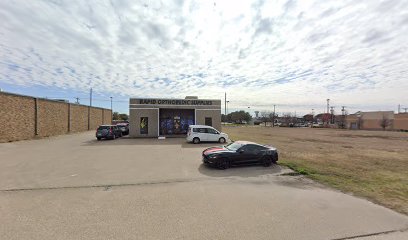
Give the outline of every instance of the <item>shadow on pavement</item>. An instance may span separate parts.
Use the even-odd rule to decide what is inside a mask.
[[[251,165],[235,166],[225,170],[222,170],[202,164],[198,168],[198,170],[201,174],[212,177],[258,177],[264,175],[271,175],[269,174],[277,175],[282,173],[282,167],[276,164],[269,167],[265,167],[258,165]]]

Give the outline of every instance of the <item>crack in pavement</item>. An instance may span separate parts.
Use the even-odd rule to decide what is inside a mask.
[[[101,184],[82,186],[71,186],[53,187],[49,187],[27,188],[5,189],[0,189],[0,192],[12,192],[27,191],[48,190],[72,189],[79,189],[96,188],[100,188],[109,189],[113,187],[139,186],[145,185],[166,184],[176,183],[193,182],[209,180],[213,180],[215,179],[207,178],[198,178],[194,179],[175,179],[171,180],[155,181],[145,182],[133,183],[111,184]]]
[[[405,228],[393,230],[378,232],[366,234],[357,235],[353,236],[339,238],[331,239],[332,240],[345,240],[361,238],[366,237],[374,236],[385,235],[398,232],[404,232],[408,230],[408,227],[405,227]]]
[[[77,189],[98,188],[102,188],[107,189],[105,188],[119,187],[134,186],[153,185],[160,184],[183,183],[192,182],[205,181],[228,180],[240,180],[240,177],[223,177],[211,178],[205,177],[207,178],[202,178],[180,179],[172,179],[156,181],[141,182],[133,183],[110,184],[100,184],[80,186],[71,186],[49,187],[42,187],[24,188],[0,189],[0,192],[9,192],[30,191],[49,190],[72,189]],[[278,176],[289,176],[284,173],[280,174],[272,175],[273,177]]]

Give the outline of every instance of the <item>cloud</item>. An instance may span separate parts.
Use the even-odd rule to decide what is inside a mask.
[[[324,105],[325,99],[331,97],[333,104],[363,106],[368,103],[379,108],[391,108],[400,103],[408,102],[407,87],[408,19],[403,0],[383,1],[286,1],[223,1],[217,2],[195,1],[73,1],[0,1],[0,83],[28,86],[54,87],[84,92],[91,87],[97,92],[123,96],[156,97],[182,97],[189,95],[212,98],[222,98],[227,91],[231,108],[251,106],[265,109],[277,104],[288,109]]]

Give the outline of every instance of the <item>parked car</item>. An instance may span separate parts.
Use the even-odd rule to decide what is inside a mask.
[[[308,127],[307,123],[297,123],[293,126],[296,127]]]
[[[213,147],[205,149],[202,153],[202,159],[203,163],[207,165],[214,166],[221,169],[226,169],[233,165],[248,164],[261,164],[266,167],[270,166],[278,161],[278,154],[277,149],[271,146],[258,144],[256,143],[244,141],[236,141],[225,146]]]
[[[323,127],[323,123],[316,123],[316,122],[312,124],[311,127],[314,128],[322,128]]]
[[[129,133],[129,124],[127,123],[119,123],[115,125],[121,130],[123,136],[124,135],[128,135]]]
[[[101,140],[102,138],[107,139],[115,139],[122,136],[122,132],[117,126],[113,125],[101,125],[97,128],[96,132],[96,136],[97,140]]]
[[[197,144],[201,142],[217,142],[224,143],[228,141],[228,135],[219,131],[214,128],[210,126],[202,125],[190,125],[188,129],[187,136],[186,138],[187,142],[192,142],[195,144]]]

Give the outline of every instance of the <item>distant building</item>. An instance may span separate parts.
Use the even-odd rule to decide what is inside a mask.
[[[394,122],[393,129],[396,130],[408,130],[408,113],[400,113],[398,114],[394,114]]]
[[[393,111],[383,111],[363,112],[359,111],[354,114],[346,115],[346,127],[349,129],[353,129],[376,130],[383,130],[381,129],[390,130],[394,130],[399,129],[408,130],[408,126],[406,129],[397,127],[404,127],[405,122],[403,117],[398,117],[398,123],[395,127],[395,115]]]

